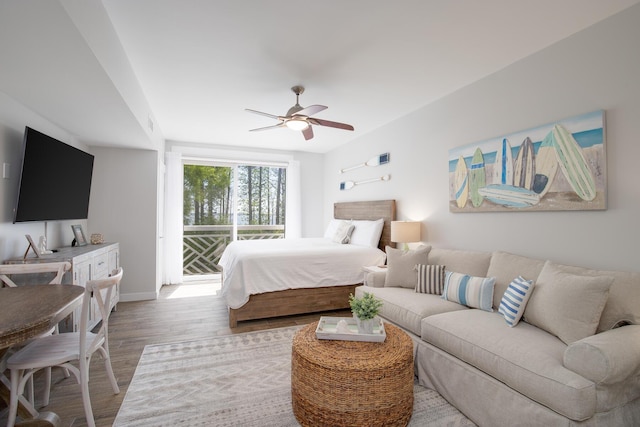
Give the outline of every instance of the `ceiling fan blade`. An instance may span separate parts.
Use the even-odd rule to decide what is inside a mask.
[[[294,113],[294,115],[298,115],[311,116],[315,114],[328,108],[327,106],[319,105],[313,105],[306,107]]]
[[[303,135],[305,139],[305,140],[309,140],[313,138],[314,134],[311,126],[310,126],[303,130],[302,131]]]
[[[284,126],[284,122],[274,125],[265,127],[257,128],[249,130],[251,132],[256,131],[260,131],[274,129],[279,128]]]
[[[349,130],[353,131],[354,127],[353,126],[348,124],[330,121],[316,118],[309,118],[308,120],[312,123],[317,125],[330,127],[337,128],[345,130]]]
[[[249,109],[245,109],[245,111],[246,111],[257,114],[272,118],[280,120],[283,120],[283,118],[279,116],[255,110]]]

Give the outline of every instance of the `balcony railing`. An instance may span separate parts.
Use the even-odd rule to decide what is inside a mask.
[[[232,225],[200,225],[198,226],[184,226],[183,249],[183,272],[184,276],[218,273],[217,264],[227,245],[231,242],[232,230]],[[279,239],[284,237],[284,225],[238,225],[238,240],[273,239]]]

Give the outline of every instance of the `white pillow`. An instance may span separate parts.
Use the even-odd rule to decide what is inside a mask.
[[[326,229],[324,234],[324,238],[331,239],[333,239],[336,234],[337,231],[343,223],[347,223],[348,225],[348,221],[337,219],[332,219],[329,223]]]
[[[353,225],[345,221],[343,221],[339,226],[335,234],[332,239],[333,242],[343,244],[348,244],[350,241],[350,237],[354,229]]]
[[[384,223],[384,219],[370,221],[368,220],[352,220],[351,222],[355,227],[351,236],[350,244],[374,247],[378,247]]]

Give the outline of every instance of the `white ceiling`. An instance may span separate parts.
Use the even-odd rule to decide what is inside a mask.
[[[1,0],[0,5],[0,91],[89,144],[157,149],[163,140],[320,152],[327,152],[503,68],[636,3],[640,0],[347,0],[275,0],[261,1],[213,0]],[[249,133],[249,129],[277,124],[275,120],[245,112],[245,107],[282,116],[296,101],[290,87],[299,83],[307,88],[300,98],[301,105],[321,104],[330,107],[316,117],[353,124],[354,132],[314,126],[315,138],[306,142],[300,133],[282,129]]]

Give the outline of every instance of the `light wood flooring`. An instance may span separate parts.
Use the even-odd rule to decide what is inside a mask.
[[[227,309],[223,299],[219,296],[219,280],[205,282],[189,283],[181,285],[163,286],[158,299],[154,301],[120,302],[110,318],[110,350],[113,368],[121,391],[118,395],[113,395],[102,361],[97,354],[92,360],[90,370],[90,391],[96,426],[111,426],[123,400],[145,345],[194,340],[229,334],[310,323],[326,313],[320,313],[263,320],[241,322],[232,331],[228,326]],[[54,369],[50,404],[41,411],[53,411],[61,417],[63,426],[75,427],[86,426],[80,390],[73,376],[65,379],[60,369]],[[37,380],[36,385],[36,402],[42,395],[42,380]],[[330,313],[331,315],[350,316],[348,309]],[[5,421],[0,419],[0,426]]]

